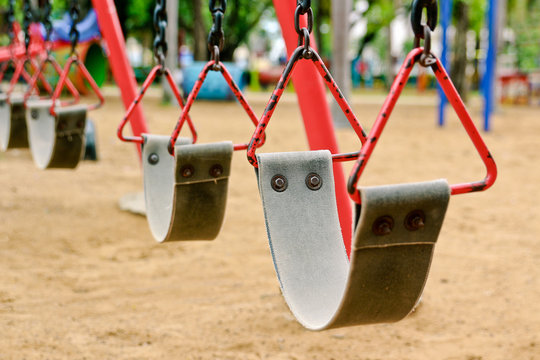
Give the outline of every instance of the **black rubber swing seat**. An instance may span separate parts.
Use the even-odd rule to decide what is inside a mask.
[[[26,120],[28,131],[28,138],[31,151],[36,166],[40,169],[62,168],[73,169],[78,165],[84,155],[85,143],[85,131],[87,112],[87,105],[55,106],[56,117],[49,112],[53,100],[29,100],[27,103],[27,109]]]
[[[428,275],[434,249],[449,202],[450,188],[445,180],[418,183],[359,188],[362,200],[361,208],[353,238],[350,262],[347,256],[341,234],[336,202],[331,155],[329,151],[310,151],[312,152],[270,153],[258,155],[258,182],[263,205],[270,247],[276,271],[283,295],[292,312],[301,324],[312,331],[354,325],[399,321],[411,312],[419,300]]]
[[[6,93],[0,93],[0,150],[5,151],[9,149],[22,148],[28,148],[29,146],[25,116],[24,99],[24,94],[15,93],[10,96],[9,101]]]

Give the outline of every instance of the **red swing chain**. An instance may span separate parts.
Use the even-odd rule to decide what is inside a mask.
[[[65,64],[54,92],[52,98],[51,97],[52,103],[50,109],[51,115],[56,116],[56,110],[55,112],[56,103],[66,85],[70,69],[73,65],[79,68],[82,74],[83,79],[87,81],[93,91],[98,98],[98,102],[88,106],[87,110],[94,110],[102,106],[104,102],[104,98],[97,84],[82,61],[81,62],[76,51],[76,47],[79,39],[79,32],[76,27],[80,17],[78,2],[77,0],[71,0],[70,15],[72,22],[70,31],[71,49],[71,55]]]
[[[179,90],[168,68],[165,67],[165,59],[167,52],[166,31],[167,23],[166,0],[156,0],[156,4],[154,12],[154,27],[156,32],[156,36],[154,40],[154,55],[158,63],[150,72],[144,82],[139,93],[128,108],[117,130],[117,135],[120,140],[126,142],[133,142],[143,144],[144,140],[142,136],[127,136],[123,135],[124,128],[131,117],[135,109],[142,100],[146,92],[158,75],[164,75],[180,107],[184,109],[184,103]],[[195,143],[197,139],[197,132],[190,118],[187,117],[188,125],[192,134],[192,142]]]
[[[46,0],[44,6],[43,22],[46,32],[44,41],[45,47],[45,57],[42,61],[41,64],[30,80],[28,91],[26,92],[24,102],[26,103],[32,92],[32,91],[37,90],[37,86],[38,78],[42,79],[43,74],[47,64],[50,64],[57,75],[61,76],[62,72],[62,68],[51,54],[52,46],[50,39],[51,34],[53,29],[51,21],[51,4],[50,0]],[[74,104],[78,102],[80,98],[80,94],[70,79],[68,77],[65,84],[73,99],[68,102],[62,102],[61,105],[65,105]],[[49,93],[50,95],[54,94],[52,88]]]
[[[213,19],[213,25],[208,38],[208,47],[212,57],[210,61],[204,66],[187,99],[186,104],[176,125],[171,135],[168,147],[170,153],[174,156],[174,148],[178,137],[182,128],[188,117],[189,112],[207,76],[210,71],[219,71],[222,75],[232,92],[254,125],[257,126],[258,120],[253,110],[245,98],[242,92],[223,63],[220,62],[220,52],[223,48],[224,42],[224,32],[222,26],[223,19],[227,4],[227,0],[220,0],[218,5],[216,4],[217,0],[209,0],[209,6]],[[233,150],[244,150],[248,148],[248,143],[240,143],[233,146]],[[264,141],[257,145],[262,147]]]
[[[255,153],[256,149],[264,138],[266,129],[270,121],[274,111],[290,79],[295,67],[300,60],[311,60],[321,76],[325,81],[332,94],[363,145],[366,141],[366,134],[338,86],[335,82],[319,55],[314,49],[310,47],[310,36],[313,26],[313,13],[310,0],[298,0],[295,15],[295,29],[299,36],[298,44],[298,48],[293,52],[269,101],[248,146],[247,155],[248,160],[253,166],[257,168],[258,164]],[[334,162],[340,162],[353,160],[358,158],[360,152],[352,152],[354,153],[332,154],[332,158]],[[300,17],[307,14],[307,27],[300,28]]]
[[[431,53],[430,44],[431,30],[436,26],[437,3],[433,0],[414,0],[413,5],[411,19],[415,36],[415,42],[416,48],[409,53],[392,85],[390,92],[384,103],[380,112],[368,136],[368,140],[361,149],[360,155],[351,172],[348,183],[348,191],[352,199],[357,203],[361,202],[357,184],[376,145],[385,126],[416,62],[425,67],[431,67],[437,80],[456,112],[469,137],[472,141],[486,168],[487,173],[484,179],[476,182],[464,183],[451,185],[451,194],[453,195],[485,190],[492,186],[497,176],[497,167],[488,149],[473,122],[462,100],[439,59]],[[424,7],[428,12],[428,25],[419,25]],[[420,38],[424,38],[424,48],[419,47]]]

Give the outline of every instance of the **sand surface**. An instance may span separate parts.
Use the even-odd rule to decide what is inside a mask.
[[[100,162],[85,162],[76,170],[37,171],[27,151],[11,151],[0,156],[0,359],[475,359],[540,359],[540,122],[540,107],[502,107],[493,120],[494,131],[484,137],[499,167],[499,178],[493,188],[483,193],[452,197],[420,308],[400,323],[353,327],[322,332],[308,332],[296,322],[282,299],[267,243],[266,232],[254,172],[241,151],[234,158],[225,223],[218,239],[213,242],[176,243],[163,245],[153,242],[144,217],[119,211],[118,200],[125,194],[142,190],[142,177],[134,146],[118,141],[114,132],[124,112],[120,99],[111,93],[104,108],[91,114],[97,125]],[[451,110],[446,129],[435,128],[435,97],[403,97],[398,105],[366,171],[361,184],[370,185],[448,178],[451,183],[480,180],[484,175],[483,165]],[[247,141],[253,128],[236,103],[197,102],[191,114],[199,129],[200,142],[224,140]],[[294,94],[286,94],[269,126],[267,144],[261,151],[305,150],[307,146]],[[175,107],[161,105],[159,97],[150,94],[144,104],[152,132],[169,134],[179,113]],[[384,98],[377,95],[354,96],[352,104],[362,123],[369,129]],[[337,131],[342,151],[354,151],[360,146],[352,130]],[[249,94],[253,107],[260,115],[269,94]],[[475,122],[480,123],[480,107],[472,105]]]

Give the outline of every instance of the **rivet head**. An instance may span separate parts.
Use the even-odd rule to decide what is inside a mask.
[[[188,164],[181,167],[180,172],[181,176],[185,178],[189,178],[193,176],[195,171],[194,170],[193,166],[189,164]]]
[[[308,174],[305,180],[307,187],[311,190],[315,191],[321,188],[322,184],[322,179],[318,174],[314,173],[309,173],[311,174]]]
[[[31,118],[35,120],[39,119],[38,118],[39,113],[37,109],[32,109],[31,112]]]
[[[420,229],[424,228],[426,219],[425,213],[421,210],[413,210],[406,216],[404,224],[407,230],[412,231],[416,231]]]
[[[387,215],[377,218],[374,222],[372,228],[373,233],[377,236],[383,236],[388,235],[392,232],[394,225],[394,221],[392,217]]]
[[[216,164],[212,166],[209,171],[210,176],[217,178],[223,175],[223,171],[224,172],[223,168],[220,164]]]
[[[159,161],[159,155],[155,153],[151,153],[148,157],[148,163],[152,165],[156,165]]]
[[[274,176],[271,180],[271,185],[273,189],[277,192],[282,192],[286,190],[288,183],[286,177],[278,174]]]

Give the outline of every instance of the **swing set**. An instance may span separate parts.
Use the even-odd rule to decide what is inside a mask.
[[[121,141],[134,143],[142,158],[147,219],[153,236],[158,242],[212,240],[218,236],[225,213],[232,156],[235,151],[246,151],[247,160],[255,168],[273,261],[283,295],[291,311],[302,325],[311,330],[320,330],[353,325],[398,321],[411,312],[419,301],[428,275],[433,253],[451,195],[482,191],[492,186],[497,176],[496,165],[440,60],[431,51],[431,34],[437,23],[437,2],[432,0],[413,0],[411,22],[415,38],[415,47],[407,56],[398,74],[369,134],[366,133],[312,44],[313,13],[310,0],[274,1],[290,52],[289,61],[259,120],[219,57],[225,40],[222,24],[227,9],[227,0],[208,0],[213,22],[208,41],[210,57],[185,103],[164,61],[167,51],[165,36],[167,23],[166,0],[156,0],[154,23],[156,34],[154,49],[156,64],[138,92],[134,87],[134,76],[119,77],[132,74],[126,59],[112,0],[94,2],[103,36],[108,43],[113,72],[121,89],[127,111],[118,128],[117,135]],[[431,68],[486,167],[486,178],[474,182],[450,185],[443,179],[425,182],[365,187],[358,183],[413,68],[416,65]],[[23,97],[31,147],[48,155],[36,161],[39,167],[72,167],[80,153],[65,148],[74,143],[79,147],[83,136],[80,130],[88,111],[100,106],[104,99],[75,52],[77,8],[74,0],[71,4],[73,23],[72,52],[52,93],[45,99],[32,94]],[[195,124],[188,114],[209,71],[220,72],[255,128],[250,141],[234,144],[230,141],[198,145]],[[295,84],[304,116],[315,108],[316,113],[304,118],[311,151],[269,153],[256,153],[266,140],[266,131],[285,88],[291,79]],[[158,75],[164,75],[182,111],[170,135],[151,134],[144,121],[141,104],[145,94]],[[359,140],[359,151],[344,154],[338,151],[325,97],[325,83],[343,111]],[[79,93],[73,92],[66,74],[72,64],[81,66],[99,101],[96,105],[63,104],[58,98],[63,87],[70,89],[75,104]],[[31,78],[28,93],[38,93],[39,71],[48,63],[57,68],[48,51]],[[340,162],[355,161],[349,180],[345,182]],[[192,136],[181,138],[180,133],[186,123]],[[128,122],[132,129],[132,135],[123,135]],[[427,14],[425,25],[421,21],[424,9]],[[355,206],[355,215],[351,212],[350,199]],[[13,94],[7,94],[7,100],[13,101]],[[17,67],[24,60],[14,60]]]
[[[24,17],[25,50],[22,54],[16,51],[18,34],[14,16],[14,0],[10,0],[9,7],[8,26],[10,30],[10,57],[0,71],[0,79],[4,76],[9,64],[14,64],[15,69],[5,96],[5,101],[0,104],[2,115],[0,119],[1,127],[0,144],[3,151],[14,148],[29,148],[38,169],[63,168],[73,169],[78,165],[84,154],[87,113],[102,106],[104,99],[96,83],[79,57],[76,48],[79,41],[79,32],[76,27],[80,19],[78,1],[71,0],[70,15],[72,22],[70,33],[71,52],[63,68],[58,63],[52,53],[53,44],[50,39],[52,30],[51,19],[51,5],[50,0],[45,1],[42,21],[46,30],[45,40],[30,32],[33,20],[29,0],[23,1]],[[68,76],[72,67],[77,67],[98,98],[98,102],[90,105],[79,103],[80,95]],[[59,78],[54,87],[49,84],[44,75],[47,65],[51,66]],[[26,82],[26,90],[16,93],[14,89],[22,76]],[[69,92],[72,99],[66,100],[60,98],[65,87]],[[40,96],[38,80],[46,91],[48,95]],[[31,66],[32,76],[27,73],[25,66],[28,62]],[[42,51],[31,51],[31,45],[37,48]]]

